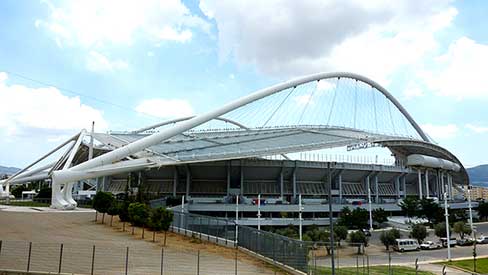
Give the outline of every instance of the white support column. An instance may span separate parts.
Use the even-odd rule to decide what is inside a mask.
[[[430,197],[429,182],[429,171],[427,168],[425,171],[425,177],[426,193],[426,198],[429,198]]]
[[[242,161],[241,160],[240,173],[240,194],[243,195],[244,193],[244,169],[242,165]]]
[[[339,173],[338,177],[339,193],[339,203],[342,204],[342,196],[343,192],[342,185],[342,173],[343,172]]]
[[[280,196],[283,202],[284,200],[284,188],[283,171],[283,167],[280,173],[279,181],[280,187]]]
[[[421,172],[420,168],[416,171],[418,171],[418,182],[419,198],[421,199],[423,198],[422,189],[422,181]]]
[[[453,191],[452,176],[449,172],[447,175],[449,187],[449,198],[452,199],[453,193],[452,195]]]
[[[447,194],[447,191],[445,189],[447,188],[444,183],[444,174],[441,170],[440,175],[440,181],[442,190],[443,198],[444,200]]]
[[[370,184],[370,177],[369,174],[366,178],[366,182],[368,194],[368,202],[369,220],[370,229],[372,232],[373,228],[372,211],[371,191]]]
[[[227,180],[227,189],[226,191],[228,197],[230,193],[230,187],[231,187],[230,183],[231,179],[231,170],[230,161],[228,161],[226,167],[227,167],[226,171],[227,175],[226,182]]]
[[[185,195],[188,199],[190,195],[191,176],[191,172],[189,167],[187,166],[186,183],[186,188]]]
[[[294,201],[296,199],[297,191],[296,174],[296,168],[297,170],[296,166],[294,170],[293,169],[292,180],[293,196]],[[294,202],[295,204],[295,201]]]
[[[178,172],[176,166],[174,167],[173,182],[173,196],[176,197],[178,181]]]
[[[406,182],[406,175],[403,175],[402,178],[401,182],[402,180],[403,194],[403,198],[406,198],[407,197]]]
[[[374,177],[375,191],[375,203],[379,203],[379,189],[378,176],[377,173]]]
[[[397,176],[395,179],[395,187],[397,199],[401,198],[400,197],[400,177],[402,176]]]

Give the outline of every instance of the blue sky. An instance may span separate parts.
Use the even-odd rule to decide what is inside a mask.
[[[488,77],[488,41],[487,20],[488,4],[484,1],[244,1],[133,1],[0,1],[0,110],[0,165],[23,166],[82,128],[88,128],[93,119],[99,131],[133,129],[168,118],[201,113],[258,89],[293,77],[321,71],[349,71],[359,73],[374,79],[394,94],[429,135],[438,143],[456,154],[467,167],[488,162],[486,142],[488,135]]]

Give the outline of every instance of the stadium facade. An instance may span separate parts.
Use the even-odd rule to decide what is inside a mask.
[[[257,91],[203,115],[171,120],[134,131],[101,133],[82,131],[15,175],[1,183],[8,192],[10,185],[43,179],[50,180],[53,188],[52,208],[71,209],[77,206],[72,194],[80,191],[87,185],[93,185],[99,190],[120,193],[142,189],[153,197],[182,196],[186,198],[185,211],[217,216],[235,217],[236,197],[239,197],[240,224],[257,225],[257,197],[262,197],[260,225],[284,225],[296,223],[298,212],[303,212],[304,224],[328,224],[330,192],[333,217],[344,207],[382,208],[391,212],[399,211],[398,201],[408,196],[442,200],[446,194],[452,208],[466,208],[465,199],[452,195],[463,186],[469,186],[469,179],[465,169],[455,155],[432,141],[400,103],[384,88],[374,81],[356,74],[341,73],[320,73],[298,78]],[[366,152],[374,149],[387,151],[388,161],[379,161],[377,155],[361,156],[350,153],[339,155],[333,153],[336,148]],[[52,163],[45,162],[58,152],[59,156]],[[302,210],[298,206],[298,197],[302,198]]]

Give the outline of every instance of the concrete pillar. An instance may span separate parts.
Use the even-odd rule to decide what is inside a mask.
[[[242,161],[241,163],[240,170],[240,194],[243,195],[244,193],[244,170],[242,165]]]
[[[374,176],[375,192],[375,203],[379,203],[379,190],[378,175],[376,175]]]
[[[418,171],[418,182],[419,198],[421,199],[423,198],[422,189],[422,182],[421,171],[420,169],[416,170]]]
[[[230,194],[230,190],[231,174],[231,169],[230,162],[227,162],[226,168],[227,167],[226,171],[227,175],[227,192],[226,192],[228,196]]]
[[[444,193],[446,192],[444,182],[444,174],[441,170],[440,175],[440,179],[442,194],[442,199],[444,199]]]
[[[429,198],[430,197],[429,182],[429,170],[426,169],[425,172],[425,178],[426,194],[426,198]]]
[[[339,203],[342,204],[342,197],[343,193],[342,184],[342,173],[343,172],[339,173],[338,177],[339,193]]]
[[[189,167],[187,166],[186,183],[186,187],[185,196],[187,200],[189,197],[190,190],[191,178],[191,172]]]
[[[449,198],[452,199],[452,175],[448,173],[447,176],[447,181],[449,184]]]
[[[403,195],[404,199],[405,198],[407,197],[406,182],[406,175],[403,175],[402,178]]]
[[[280,196],[283,201],[284,199],[284,187],[283,172],[283,168],[280,173],[279,181],[280,187]]]
[[[400,177],[402,176],[397,176],[395,179],[395,188],[397,199],[401,198],[400,197]]]
[[[175,198],[176,194],[178,181],[178,172],[176,166],[174,167],[173,184],[173,195]]]
[[[292,178],[292,182],[293,194],[293,198],[296,199],[297,192],[296,177],[296,169],[297,169],[296,167],[293,171]]]

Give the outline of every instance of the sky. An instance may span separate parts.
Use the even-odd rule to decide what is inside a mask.
[[[148,0],[144,1],[27,1],[3,0],[0,4],[0,165],[23,167],[83,128],[90,129],[91,121],[95,121],[97,131],[132,130],[166,119],[202,113],[259,89],[299,76],[319,72],[348,71],[364,75],[378,82],[394,95],[435,142],[451,151],[468,167],[488,163],[488,76],[488,17],[488,3],[484,1],[403,0],[391,1],[374,0],[310,1],[283,0],[211,1]]]

